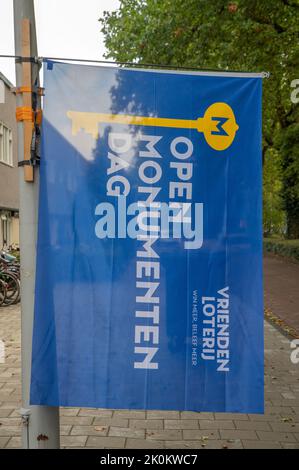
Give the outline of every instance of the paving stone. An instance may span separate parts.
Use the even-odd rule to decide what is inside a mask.
[[[165,429],[199,429],[199,427],[198,420],[190,420],[184,419],[186,420],[164,420],[164,425]]]
[[[196,440],[197,441],[181,441],[183,440],[175,441],[177,440],[170,441],[172,440],[168,441],[166,439],[165,444],[165,448],[168,449],[201,449],[201,445],[200,441]]]
[[[0,436],[9,437],[14,436],[12,437],[19,436],[21,433],[21,426],[0,426]]]
[[[282,400],[271,400],[271,401],[274,406],[283,407],[290,407],[294,405],[295,406],[299,406],[299,400],[291,399],[284,399]],[[0,394],[1,396],[1,392],[0,390]]]
[[[222,439],[226,439],[228,440],[232,439],[251,440],[255,440],[259,439],[255,431],[249,430],[220,430],[220,435]]]
[[[0,399],[1,401],[10,402],[16,402],[16,397],[9,393],[5,393],[0,390]],[[17,398],[19,398],[18,396]]]
[[[8,449],[20,449],[22,447],[21,438],[22,437],[12,437],[7,443],[5,448]]]
[[[197,412],[188,411],[184,411],[180,413],[180,418],[183,419],[200,419],[202,414],[203,413]],[[213,419],[213,415],[211,412],[211,417],[207,418],[209,419]]]
[[[13,408],[15,412],[16,411],[19,410],[21,406],[21,401],[10,400],[6,400],[1,407],[2,409]],[[19,414],[20,416],[20,413]]]
[[[265,431],[257,431],[258,438],[261,440],[268,441],[288,442],[294,442],[296,441],[295,436],[290,433]]]
[[[180,430],[147,430],[146,433],[146,438],[152,440],[182,440],[182,431]]]
[[[282,398],[282,397],[281,393],[277,391],[273,392],[274,391],[268,391],[267,394],[267,398],[271,400],[272,403],[274,399],[275,400],[281,400]]]
[[[243,445],[245,449],[281,449],[282,447],[280,443],[278,442],[265,441],[257,440],[242,440]]]
[[[282,448],[287,449],[299,449],[299,442],[297,443],[288,443],[282,442],[281,444]]]
[[[225,440],[211,440],[205,441],[205,443],[200,447],[203,449],[223,449],[221,450],[230,449],[242,449],[243,447],[242,441],[238,439],[229,442]]]
[[[232,420],[230,421],[239,420],[237,421],[244,420],[249,420],[248,415],[244,414],[230,413],[215,413],[215,419],[224,420]]]
[[[80,436],[106,436],[108,433],[108,427],[106,426],[73,426],[71,432],[71,436],[75,435]]]
[[[288,400],[296,400],[296,394],[292,392],[282,392],[282,397]]]
[[[72,416],[77,416],[80,410],[80,408],[60,408],[60,416],[65,416],[63,417]]]
[[[87,440],[86,445],[87,447],[104,448],[124,448],[126,439],[125,438],[115,437],[101,437],[89,436]]]
[[[78,416],[87,416],[95,417],[112,418],[113,410],[92,409],[87,409],[81,408],[79,411]]]
[[[241,441],[239,440],[235,442],[228,443],[227,441],[219,440],[197,440],[193,441],[166,441],[165,444],[166,448],[171,449],[197,449],[201,450],[210,449],[238,449],[243,448]]]
[[[282,416],[280,415],[284,416],[287,414],[293,414],[293,411],[291,407],[272,406],[268,406],[270,407],[265,407],[265,415],[264,415],[266,418],[270,416],[278,416],[276,415]]]
[[[211,420],[213,421],[207,420],[199,420],[199,425],[200,429],[204,429],[208,430],[213,429],[235,429],[235,426],[233,421],[229,420]]]
[[[20,407],[17,408],[19,409],[15,409],[10,413],[9,418],[20,418]]]
[[[13,388],[6,386],[6,385],[5,383],[1,389],[1,394],[5,394],[3,393],[10,395],[15,391],[15,388]]]
[[[95,449],[92,447],[87,447],[87,445],[83,446],[85,447],[71,447],[71,450],[84,450]],[[70,449],[70,447],[60,445],[60,449],[62,450],[66,449]]]
[[[252,421],[256,421],[254,422],[261,421],[267,421],[271,420],[274,421],[278,419],[279,419],[279,415],[259,414],[248,414],[249,420]],[[239,421],[237,418],[236,421]]]
[[[156,411],[150,410],[146,412],[147,416],[147,419],[179,419],[180,417],[180,412],[176,411]]]
[[[134,439],[128,438],[126,441],[126,446],[124,446],[128,449],[160,449],[164,448],[164,443],[163,441],[153,440],[151,441],[147,439]]]
[[[88,436],[78,436],[70,435],[68,436],[61,436],[60,440],[61,444],[61,446],[68,447],[84,447],[86,443],[87,439]]]
[[[5,418],[10,416],[10,415],[14,410],[11,408],[0,408],[0,421],[1,419],[1,418]]]
[[[163,424],[163,420],[150,419],[144,420],[136,419],[138,420],[134,419],[129,421],[129,426],[134,429],[152,429],[150,430],[157,429],[163,429],[164,425]]]
[[[299,432],[299,424],[292,421],[290,422],[271,422],[270,425],[272,429],[270,430],[281,432],[289,432],[294,433]]]
[[[0,449],[6,448],[5,447],[9,440],[9,437],[0,437]]]
[[[5,382],[6,384],[7,380],[8,379],[13,377],[12,374],[13,373],[7,372],[3,372],[5,373],[0,373],[0,378],[1,382]]]
[[[184,430],[183,433],[183,438],[186,440],[195,440],[199,439],[205,441],[205,440],[214,439],[219,439],[219,434],[217,430]]]
[[[98,426],[96,425],[105,426],[115,426],[122,427],[124,428],[129,427],[129,421],[128,419],[118,418],[107,418],[95,417],[93,421],[93,425]],[[142,420],[138,420],[136,421],[140,421]]]
[[[109,428],[109,436],[116,437],[135,438],[144,438],[145,436],[145,430],[143,429],[133,429],[129,428],[113,427],[113,426]]]
[[[113,414],[114,419],[115,418],[132,419],[144,419],[146,418],[146,414],[145,411],[141,411],[137,410],[138,411],[132,410],[115,410]]]
[[[87,425],[91,425],[94,420],[94,418],[92,417],[86,416],[61,416],[60,419],[60,423],[63,425],[77,425],[82,426]]]
[[[20,417],[16,418],[9,417],[7,418],[0,418],[0,426],[20,426],[21,424],[21,419]]]
[[[72,426],[70,425],[60,425],[60,435],[64,436],[65,435],[69,435],[72,428]]]
[[[200,420],[214,420],[215,418],[215,414],[211,412],[200,412],[198,418]]]
[[[256,430],[267,431],[271,431],[271,428],[268,422],[264,421],[235,421],[235,426],[237,430]]]

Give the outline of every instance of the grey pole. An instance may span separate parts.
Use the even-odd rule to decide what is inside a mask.
[[[24,181],[24,171],[21,166],[19,173],[20,203],[20,243],[21,265],[21,316],[22,364],[22,406],[21,410],[22,422],[22,440],[23,448],[53,448],[59,448],[59,408],[54,407],[34,406],[29,405],[32,344],[35,273],[37,228],[38,198],[39,177],[37,168],[35,168],[35,182],[29,183]],[[22,18],[29,18],[31,25],[31,55],[37,56],[37,45],[35,23],[34,4],[33,0],[14,0],[15,55],[22,55],[21,50]],[[24,158],[23,124],[18,122],[18,158],[21,162]],[[16,63],[16,77],[17,87],[22,86],[22,64]],[[38,78],[38,64],[32,64],[32,79]],[[22,106],[22,96],[17,94],[17,106]]]

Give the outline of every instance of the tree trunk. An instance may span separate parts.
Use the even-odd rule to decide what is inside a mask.
[[[288,213],[287,218],[287,238],[290,239],[299,239],[299,214],[297,213],[292,214]]]

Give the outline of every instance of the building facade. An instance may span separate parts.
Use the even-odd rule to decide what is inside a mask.
[[[16,104],[16,96],[13,90],[13,86],[5,76],[0,71],[0,248],[19,247],[19,196],[18,173],[17,142],[17,125],[15,116]]]

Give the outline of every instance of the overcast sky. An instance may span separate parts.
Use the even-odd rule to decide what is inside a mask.
[[[83,1],[75,0],[35,0],[35,7],[38,42],[38,56],[65,57],[87,59],[102,59],[105,50],[98,20],[102,15],[105,10],[114,10],[118,8],[119,0],[87,0]],[[13,13],[13,0],[0,0],[0,54],[14,54]],[[0,59],[0,70],[11,82],[15,83],[14,61],[10,59]]]

